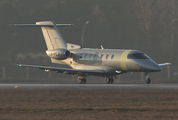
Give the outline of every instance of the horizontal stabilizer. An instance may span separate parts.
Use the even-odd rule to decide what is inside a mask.
[[[45,40],[48,50],[59,49],[67,49],[67,44],[62,35],[57,27],[73,26],[72,25],[74,24],[56,24],[55,22],[51,21],[43,21],[39,22],[36,22],[36,24],[11,24],[11,26],[24,27],[41,27],[43,35],[45,39]]]
[[[12,26],[25,27],[54,27],[54,25],[44,25],[30,24],[11,24],[8,26]],[[73,26],[73,24],[56,24],[57,27],[62,27],[69,26]]]

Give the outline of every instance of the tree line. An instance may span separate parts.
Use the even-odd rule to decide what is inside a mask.
[[[50,60],[41,53],[45,54],[46,46],[40,28],[21,28],[9,26],[9,24],[18,23],[29,23],[33,24],[38,21],[44,21],[51,20],[57,23],[71,23],[75,25],[73,27],[59,28],[66,41],[70,43],[81,44],[81,35],[82,29],[86,21],[90,21],[85,30],[84,41],[84,47],[100,48],[102,44],[104,48],[119,49],[136,49],[146,53],[158,63],[165,62],[171,62],[175,65],[178,65],[177,61],[178,41],[178,0],[105,0],[37,0],[33,1],[29,0],[0,0],[0,47],[1,48],[0,55],[0,64],[17,63],[19,62],[37,64],[49,64]]]

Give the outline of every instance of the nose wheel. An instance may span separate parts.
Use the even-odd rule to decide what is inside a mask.
[[[151,79],[149,78],[147,78],[146,81],[147,84],[150,84],[151,83]]]
[[[151,72],[145,72],[146,82],[148,84],[152,83],[151,82],[151,78],[150,80],[149,73]]]

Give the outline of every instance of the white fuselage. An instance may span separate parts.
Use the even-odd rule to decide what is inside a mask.
[[[86,49],[74,49],[69,51],[72,53],[70,57],[64,60],[56,60],[52,59],[52,62],[55,63],[61,64],[61,62],[68,65],[74,69],[78,69],[97,70],[105,70],[109,73],[107,74],[112,74],[116,75],[119,74],[115,71],[122,71],[122,73],[124,73],[130,71],[136,72],[139,71],[144,71],[142,72],[148,71],[150,72],[159,71],[161,70],[159,66],[154,61],[149,58],[150,59],[128,59],[128,54],[136,53],[143,54],[142,52],[135,50],[130,50],[112,49],[88,49],[84,48]]]

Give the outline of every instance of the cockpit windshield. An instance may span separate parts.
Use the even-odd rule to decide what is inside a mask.
[[[140,53],[136,53],[132,54],[128,54],[127,58],[130,59],[149,59],[149,58],[146,54]]]

